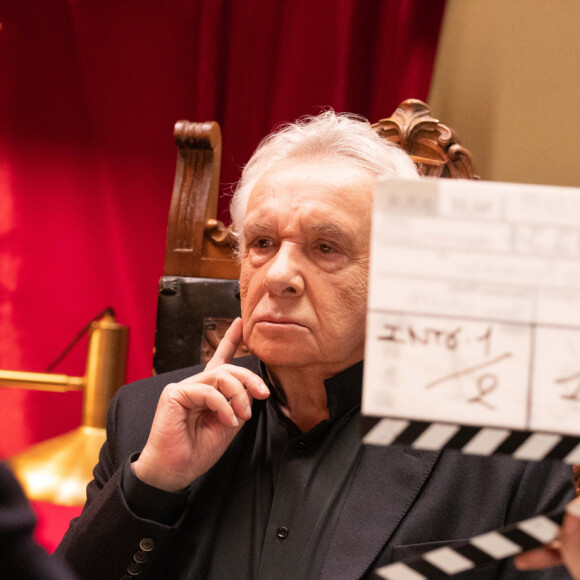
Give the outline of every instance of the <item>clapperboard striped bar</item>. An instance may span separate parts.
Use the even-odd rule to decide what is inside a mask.
[[[364,443],[378,445],[403,444],[417,449],[430,450],[455,449],[467,454],[488,456],[494,454],[507,454],[516,459],[538,461],[548,459],[553,459],[573,464],[580,464],[580,437],[529,431],[519,431],[502,428],[468,426],[450,423],[415,421],[397,418],[384,418],[379,420],[367,417],[364,423]]]
[[[375,577],[384,580],[415,580],[442,579],[479,567],[500,561],[551,542],[556,538],[564,514],[563,510],[547,515],[537,516],[497,530],[477,536],[451,547],[441,547],[418,556],[382,567],[375,570]]]

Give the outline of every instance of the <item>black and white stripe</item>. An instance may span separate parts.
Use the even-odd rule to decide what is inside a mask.
[[[551,542],[555,539],[565,511],[561,510],[548,515],[537,516],[497,530],[474,537],[462,543],[456,543],[451,547],[442,547],[411,558],[376,569],[375,577],[384,580],[439,580],[469,570],[494,563]]]
[[[449,423],[414,421],[403,419],[384,418],[379,420],[369,420],[372,426],[367,426],[363,442],[367,444],[383,445],[402,444],[418,449],[429,450],[455,449],[467,454],[488,456],[494,454],[507,454],[517,459],[538,461],[546,459],[556,459],[567,463],[576,464],[580,463],[580,437],[529,431],[519,431],[502,428],[468,426]]]

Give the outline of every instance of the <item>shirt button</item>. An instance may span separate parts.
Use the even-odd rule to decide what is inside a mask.
[[[297,453],[301,454],[305,452],[307,448],[306,442],[300,441],[296,443],[295,449]]]
[[[134,562],[129,564],[127,568],[127,572],[132,576],[136,576],[140,574],[142,570],[142,566],[139,564]]]
[[[281,527],[277,529],[276,533],[277,537],[281,540],[285,540],[287,537],[289,533],[289,529],[286,527]]]
[[[150,538],[144,538],[140,541],[139,545],[142,551],[147,552],[152,551],[154,548],[154,540]]]
[[[148,555],[146,552],[142,551],[137,551],[134,555],[134,561],[140,564],[145,563],[148,559]]]

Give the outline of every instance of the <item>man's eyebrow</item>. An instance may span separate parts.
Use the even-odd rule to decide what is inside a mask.
[[[321,222],[313,225],[311,229],[315,235],[323,237],[329,237],[339,242],[345,243],[352,240],[352,236],[336,223],[332,222]]]
[[[254,236],[258,235],[271,233],[274,229],[273,227],[267,224],[258,222],[251,222],[244,225],[243,231],[245,237]]]

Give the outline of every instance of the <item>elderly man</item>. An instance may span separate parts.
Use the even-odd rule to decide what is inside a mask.
[[[247,165],[232,203],[232,216],[240,251],[242,318],[234,322],[208,365],[150,378],[121,389],[112,404],[108,421],[108,437],[88,491],[88,503],[65,537],[58,551],[84,579],[126,578],[240,580],[372,578],[372,569],[396,559],[478,534],[564,504],[573,494],[569,470],[559,465],[528,464],[505,458],[485,458],[361,445],[359,411],[364,344],[371,205],[376,176],[418,178],[413,163],[403,152],[379,138],[365,121],[328,112],[286,127],[264,140]],[[465,578],[517,578],[519,573],[511,566],[490,566]],[[232,360],[242,336],[254,357]],[[563,569],[546,577],[567,577]]]

